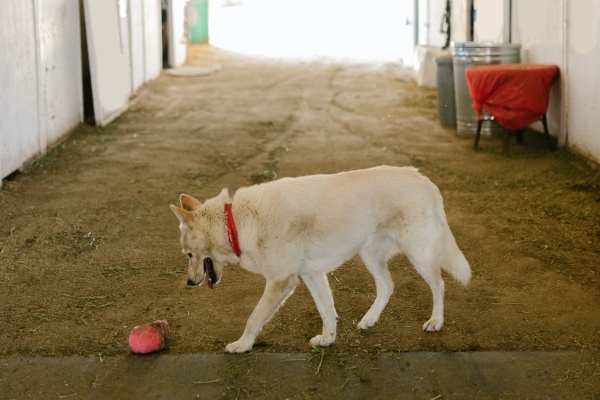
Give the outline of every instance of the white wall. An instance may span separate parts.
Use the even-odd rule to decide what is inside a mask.
[[[476,13],[476,17],[474,23],[474,41],[483,42],[508,43],[509,29],[509,0],[488,0],[484,1],[475,1]]]
[[[418,16],[418,20],[412,22],[417,24],[417,30],[416,45],[426,45],[432,42],[430,37],[431,31],[431,23],[430,4],[430,0],[417,1],[415,6],[416,8],[416,15]]]
[[[10,0],[2,5],[2,23],[0,23],[0,45],[4,53],[0,67],[0,108],[3,116],[0,121],[0,179],[20,167],[21,163],[40,150],[38,106],[37,57],[34,28],[35,12],[31,1]]]
[[[43,154],[57,141],[69,134],[83,119],[82,63],[79,1],[69,0],[3,0],[0,12],[0,47],[4,54],[0,59],[0,181],[30,160]],[[127,21],[110,29],[104,26],[100,36],[119,36],[125,45],[122,51],[136,53],[136,87],[158,76],[162,69],[162,56],[160,0],[131,0],[136,20]],[[134,50],[129,47],[129,28],[135,26],[138,41]],[[133,87],[128,82],[126,90],[130,93]],[[111,5],[126,4],[110,0]],[[108,4],[108,0],[99,1]]]
[[[162,33],[161,10],[161,0],[143,0],[143,32],[144,40],[145,82],[151,81],[159,76],[162,71],[163,64],[162,59]]]
[[[124,0],[118,0],[118,2],[99,0],[84,0],[86,31],[93,98],[95,123],[100,126],[105,126],[125,111],[129,105],[129,98],[132,93],[131,76],[131,70],[128,27],[128,14],[127,5]]]
[[[144,49],[144,34],[143,19],[144,15],[143,6],[143,0],[129,0],[129,26],[130,48],[131,80],[132,85],[131,92],[135,93],[144,82],[145,76]]]
[[[169,65],[172,67],[176,67],[184,64],[187,58],[187,43],[185,23],[185,8],[188,0],[168,0],[169,8],[169,21],[168,19],[170,40],[169,43]]]
[[[586,156],[593,158],[600,163],[600,114],[598,104],[598,99],[600,91],[600,74],[598,70],[600,66],[600,0],[562,0],[566,3],[567,39],[568,47],[566,56],[568,76],[567,87],[568,92],[567,101],[568,124],[566,142],[567,146]]]
[[[442,47],[446,41],[446,34],[441,33],[442,19],[446,11],[446,2],[438,0],[439,1],[433,1],[429,0],[428,25],[428,36],[429,40],[428,44],[438,47]]]
[[[0,119],[0,178],[3,178],[22,166],[28,160],[46,152],[47,147],[73,129],[82,120],[81,57],[79,30],[79,3],[68,0],[4,0],[2,4],[2,21],[0,25],[0,45],[4,54],[0,66],[0,108],[2,115]]]
[[[442,47],[446,41],[446,34],[441,33],[442,19],[446,11],[446,0],[417,0],[418,18],[418,30],[417,45],[430,45],[436,47]]]
[[[130,48],[130,56],[132,83],[132,93],[135,93],[144,83],[156,78],[162,70],[162,63],[161,6],[160,0],[129,0],[129,26]]]
[[[452,0],[451,19],[451,31],[452,41],[457,42],[464,42],[469,40],[470,8],[471,0]]]
[[[40,50],[40,66],[42,87],[43,103],[41,110],[43,114],[43,128],[46,134],[46,145],[51,145],[57,140],[76,127],[83,118],[82,91],[82,79],[79,10],[77,2],[66,0],[39,0],[40,10],[39,40]]]

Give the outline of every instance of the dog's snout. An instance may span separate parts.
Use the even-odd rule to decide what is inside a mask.
[[[188,285],[191,286],[196,286],[197,284],[197,283],[190,279],[188,279],[187,282]]]

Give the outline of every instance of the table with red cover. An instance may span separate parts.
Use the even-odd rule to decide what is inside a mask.
[[[466,78],[469,91],[473,101],[472,105],[478,115],[480,122],[483,118],[482,107],[502,126],[511,130],[519,130],[544,117],[548,107],[551,86],[557,77],[559,69],[557,65],[527,64],[492,64],[472,66],[466,69]]]

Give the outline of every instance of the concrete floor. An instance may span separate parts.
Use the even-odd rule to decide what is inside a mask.
[[[197,355],[167,355],[100,357],[38,358],[0,359],[0,386],[3,399],[50,399],[54,398],[101,399],[147,399],[292,398],[396,399],[400,398],[423,399],[580,399],[578,390],[569,385],[569,370],[564,369],[565,365],[578,365],[582,360],[582,354],[573,351],[535,352],[400,353],[375,356],[357,354],[329,355],[326,349],[323,354],[268,354],[254,353],[243,355],[211,354]],[[553,383],[565,379],[566,384],[557,386]]]

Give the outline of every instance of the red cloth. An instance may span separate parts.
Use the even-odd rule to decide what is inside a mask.
[[[526,64],[494,64],[490,65],[476,65],[466,69],[466,79],[470,94],[473,101],[472,106],[477,112],[479,119],[483,118],[482,108],[486,109],[500,125],[512,130],[519,130],[538,120],[547,111],[551,86],[558,75],[558,66],[554,65]]]

